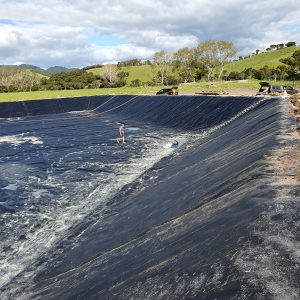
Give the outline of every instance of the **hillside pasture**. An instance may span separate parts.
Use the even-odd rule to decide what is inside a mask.
[[[159,69],[155,66],[149,65],[142,65],[140,66],[134,66],[122,67],[121,70],[129,73],[128,77],[126,77],[126,85],[129,86],[133,80],[137,80],[138,79],[142,82],[148,82],[153,80]],[[100,77],[103,73],[103,68],[93,68],[86,71],[93,73],[95,75],[100,75]]]
[[[293,47],[288,47],[263,53],[260,53],[256,55],[252,55],[251,57],[247,58],[237,61],[229,63],[225,66],[224,70],[225,72],[226,69],[227,73],[234,72],[241,72],[245,69],[250,68],[257,69],[257,70],[267,65],[271,68],[273,67],[275,68],[280,65],[284,65],[280,62],[280,59],[286,58],[292,56],[293,53],[300,50],[300,46],[291,46]]]

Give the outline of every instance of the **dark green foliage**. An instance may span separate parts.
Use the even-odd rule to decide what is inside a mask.
[[[53,66],[55,67],[51,67],[45,70],[46,74],[62,73],[63,72],[71,72],[77,69],[75,68],[69,69],[69,68],[58,66]]]
[[[57,90],[61,90],[82,89],[87,87],[99,78],[91,73],[84,70],[76,70],[71,72],[65,73],[59,73],[51,75],[49,79],[45,79],[41,80],[41,84],[44,89]]]
[[[119,80],[123,80],[127,77],[129,76],[129,72],[121,71],[119,71],[117,77],[118,75]]]
[[[147,60],[143,62],[141,60],[134,58],[136,59],[132,59],[123,61],[117,63],[117,67],[124,67],[135,66],[148,65],[152,65],[152,62],[149,60]]]
[[[157,82],[155,80],[151,81],[144,82],[139,79],[134,79],[136,80],[132,80],[130,84],[131,87],[145,87],[156,86],[157,84]]]
[[[0,86],[0,93],[5,93],[9,92],[8,87],[4,86]]]
[[[277,50],[284,48],[285,45],[287,47],[296,46],[296,43],[294,42],[289,42],[285,44],[282,43],[278,44],[271,44],[267,49],[266,47],[266,51]],[[261,50],[257,50],[255,51],[259,51]]]
[[[296,42],[289,42],[285,44],[286,46],[287,47],[296,46]]]
[[[137,59],[130,59],[132,60],[121,61],[123,62],[118,62],[117,66],[120,67],[134,66],[138,66],[142,65],[142,64],[141,60]]]
[[[237,72],[230,72],[229,74],[224,76],[224,79],[227,80],[238,80],[243,79],[241,73]]]
[[[241,72],[232,72],[226,75],[222,78],[225,80],[235,80],[251,78],[259,80],[274,80],[278,79],[283,80],[287,79],[290,80],[300,79],[300,51],[295,51],[292,56],[279,60],[286,65],[280,65],[275,68],[272,68],[268,66],[265,66],[257,70],[250,68],[248,68]],[[276,45],[270,45],[276,47],[283,47],[283,44]],[[295,42],[290,42],[293,47]]]
[[[139,79],[134,79],[136,80],[132,80],[130,86],[133,87],[139,87],[143,85],[142,81]]]
[[[196,62],[193,64],[195,75],[195,80],[200,80],[206,77],[207,77],[207,72],[208,72],[204,65],[198,62]]]
[[[288,68],[282,65],[275,68],[271,68],[267,66],[262,67],[258,70],[251,68],[244,69],[242,72],[230,72],[229,74],[225,74],[223,77],[224,80],[240,80],[249,79],[266,80],[281,79],[279,80],[287,79],[287,72]]]
[[[281,62],[287,65],[287,68],[286,73],[288,74],[288,78],[293,80],[296,79],[300,78],[300,51],[295,51],[292,56],[281,60]]]
[[[179,84],[179,80],[176,76],[172,75],[167,75],[166,74],[165,79],[164,81],[166,85],[175,85]]]
[[[143,65],[152,65],[152,62],[149,60],[147,60],[143,62]]]
[[[101,68],[104,66],[100,64],[94,64],[96,65],[87,66],[81,69],[84,70],[88,70],[97,68]]]

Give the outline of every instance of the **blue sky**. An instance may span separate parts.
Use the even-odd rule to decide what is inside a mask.
[[[15,24],[14,20],[10,19],[0,19],[0,24],[4,24],[8,25],[6,24],[13,25]]]
[[[113,63],[131,58],[146,59],[151,59],[154,53],[161,50],[174,51],[184,47],[193,47],[206,39],[223,39],[232,41],[238,49],[238,55],[245,55],[253,52],[257,49],[263,49],[274,43],[285,43],[289,41],[295,41],[299,46],[300,40],[300,0],[290,0],[273,1],[269,0],[229,0],[225,1],[213,0],[188,0],[184,1],[166,0],[129,0],[125,1],[113,0],[56,0],[48,1],[36,0],[8,1],[0,0],[0,64],[14,64],[25,63],[37,65],[44,68],[56,65],[60,65],[68,67],[81,67],[93,64]]]
[[[87,43],[92,44],[94,44],[100,46],[114,46],[128,43],[127,41],[122,39],[115,36],[109,35],[100,35],[94,32],[93,29],[87,29],[86,33],[87,35],[86,39]]]

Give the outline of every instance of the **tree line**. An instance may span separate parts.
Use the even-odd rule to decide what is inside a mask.
[[[32,91],[37,90],[38,90],[40,81],[40,76],[35,73],[28,70],[21,69],[12,67],[8,67],[6,68],[2,67],[1,69],[0,67],[0,93],[7,92]]]
[[[292,41],[290,41],[285,44],[283,43],[276,44],[272,44],[264,50],[256,49],[255,52],[250,55],[244,56],[239,56],[239,58],[234,61],[246,59],[252,56],[256,55],[260,53],[268,52],[281,49],[290,47],[295,46],[296,46],[296,42]]]
[[[199,80],[205,77],[208,81],[211,80],[215,73],[219,80],[222,76],[225,64],[229,62],[236,54],[236,48],[232,42],[223,40],[208,40],[199,44],[194,48],[183,48],[173,53],[162,50],[154,54],[153,64],[157,66],[159,70],[158,75],[161,84],[164,85],[168,79],[169,73],[177,74],[177,78],[173,78],[179,82],[189,82]]]
[[[101,75],[95,75],[92,73],[82,69],[78,69],[70,72],[62,72],[53,74],[48,78],[39,76],[35,73],[29,70],[25,70],[16,68],[0,68],[0,92],[14,92],[27,91],[50,90],[67,90],[91,88],[96,88],[119,87],[124,86],[126,83],[125,79],[129,74],[123,71],[115,65],[103,65],[103,71]]]

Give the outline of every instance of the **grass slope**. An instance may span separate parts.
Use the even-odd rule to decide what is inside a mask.
[[[282,64],[279,60],[283,58],[290,57],[295,51],[299,51],[300,47],[298,46],[294,46],[292,47],[288,47],[281,49],[255,55],[254,55],[249,58],[248,58],[227,64],[224,69],[225,70],[229,73],[233,71],[238,72],[240,72],[247,68],[259,69],[267,65],[267,66],[272,67],[277,67],[278,65],[282,65]]]
[[[144,82],[152,81],[158,71],[158,68],[155,66],[147,65],[144,65],[140,66],[135,66],[123,67],[122,70],[126,72],[129,72],[129,76],[126,79],[126,81],[127,85],[131,85],[129,84],[134,80],[138,79]]]
[[[130,73],[129,74],[129,75],[126,79],[126,85],[130,85],[132,81],[138,79],[144,82],[152,81],[152,80],[158,71],[157,67],[148,65],[143,65],[139,66],[136,66],[122,67],[122,71]],[[94,69],[89,69],[88,72],[90,72],[96,75],[101,75],[103,71],[103,68],[92,68]]]

